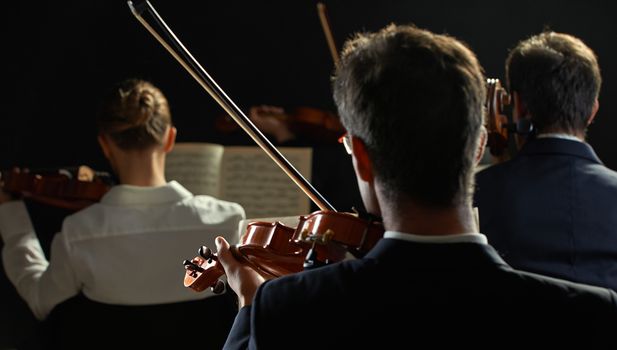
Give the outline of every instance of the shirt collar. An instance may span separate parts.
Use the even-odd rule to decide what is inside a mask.
[[[192,194],[176,181],[171,181],[162,186],[152,187],[146,187],[130,185],[117,185],[111,188],[103,197],[100,202],[109,205],[148,205],[179,201],[183,199],[192,197]]]
[[[392,231],[386,231],[384,234],[384,238],[388,238],[404,240],[419,243],[470,243],[487,244],[487,240],[486,236],[480,233],[467,233],[444,235],[421,235]]]
[[[584,143],[584,141],[577,137],[576,136],[564,133],[544,133],[536,135],[536,138],[553,138],[564,139],[581,142]]]

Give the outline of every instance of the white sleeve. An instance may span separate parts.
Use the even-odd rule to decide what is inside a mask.
[[[70,263],[70,249],[63,233],[56,234],[52,242],[51,253],[51,263],[47,261],[38,239],[35,233],[26,208],[23,202],[10,202],[0,206],[0,233],[4,242],[2,253],[3,264],[8,278],[16,288],[21,297],[25,300],[36,317],[40,320],[44,319],[57,304],[79,293],[80,287]]]

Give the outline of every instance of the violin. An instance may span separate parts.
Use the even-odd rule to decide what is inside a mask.
[[[485,105],[487,112],[486,126],[488,133],[488,137],[487,144],[491,153],[495,158],[497,163],[505,161],[512,158],[522,146],[527,139],[536,133],[530,118],[518,118],[514,115],[508,116],[505,112],[505,106],[512,106],[512,97],[502,86],[499,79],[489,79],[487,81],[487,97]]]
[[[9,171],[1,171],[0,176],[3,190],[18,198],[23,197],[40,203],[73,211],[78,211],[100,200],[103,195],[111,188],[113,182],[111,177],[108,173],[95,171],[89,167],[83,165],[78,167],[70,167],[66,168],[34,170],[14,168]]]
[[[279,130],[270,130],[270,134],[283,134],[282,138],[277,136],[279,143],[294,137],[299,137],[306,140],[311,144],[336,144],[341,135],[346,132],[338,116],[331,112],[311,107],[296,107],[287,112],[280,108],[268,106],[251,107],[251,116],[254,122],[255,115],[259,118],[275,118],[280,124],[275,127],[287,129],[285,133]],[[322,2],[317,2],[317,8],[318,14],[323,31],[331,56],[336,67],[340,66],[340,59],[325,6]],[[223,114],[215,120],[215,126],[218,131],[225,133],[229,133],[238,130],[239,126],[228,114]]]
[[[259,125],[261,120],[271,120],[270,130],[267,130],[262,124],[262,130],[274,135],[285,133],[284,137],[276,137],[280,143],[292,138],[298,138],[305,140],[311,144],[334,144],[338,143],[338,138],[346,132],[337,115],[331,112],[311,107],[304,106],[293,108],[287,111],[280,108],[268,106],[258,106],[251,108],[250,118],[254,123]],[[240,126],[227,114],[223,114],[215,120],[215,126],[217,130],[223,133],[229,133],[239,130]]]
[[[380,221],[360,218],[349,214],[330,211],[318,211],[305,216],[300,216],[298,226],[294,229],[279,222],[252,222],[248,224],[246,233],[242,237],[239,244],[231,247],[231,251],[235,258],[252,267],[267,278],[274,278],[334,262],[344,260],[348,251],[356,256],[361,256],[368,252],[383,235],[383,228]],[[184,261],[186,271],[183,285],[197,291],[202,291],[210,286],[215,293],[224,291],[224,283],[218,279],[225,273],[215,253],[203,245],[198,251],[199,255],[191,260]]]
[[[487,141],[487,145],[491,154],[500,162],[508,159],[512,155],[505,152],[509,147],[509,136],[513,131],[512,124],[504,111],[504,106],[511,105],[511,98],[507,91],[503,88],[499,79],[489,78],[487,81],[487,93],[485,106],[487,111],[486,126],[488,134]]]
[[[189,73],[227,113],[298,186],[321,210],[299,218],[299,224],[295,229],[278,223],[250,223],[240,243],[232,247],[231,251],[237,259],[267,276],[275,277],[300,271],[305,268],[344,260],[346,250],[358,257],[369,251],[383,235],[384,230],[380,220],[369,215],[363,217],[349,213],[339,213],[293,166],[272,144],[244,113],[236,105],[192,56],[155,10],[148,0],[134,3],[130,0],[128,4],[134,16]],[[210,286],[215,293],[223,291],[224,283],[218,279],[224,272],[215,254],[207,247],[203,247],[199,249],[199,255],[191,260],[185,260],[185,286],[200,291]],[[159,31],[155,30],[145,18],[145,14],[158,25]],[[163,39],[163,35],[171,41],[170,43]]]

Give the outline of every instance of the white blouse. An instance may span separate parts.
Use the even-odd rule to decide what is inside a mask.
[[[141,305],[177,302],[204,298],[213,295],[208,291],[197,293],[183,286],[184,268],[181,261],[194,257],[202,244],[214,248],[214,238],[220,234],[232,243],[238,242],[237,232],[238,222],[246,217],[243,208],[238,204],[224,201],[208,196],[195,196],[174,180],[161,187],[115,186],[97,203],[65,218],[61,232],[55,235],[51,248],[51,259],[47,262],[23,202],[15,201],[0,205],[0,233],[4,242],[2,257],[7,276],[38,319],[44,319],[54,306],[82,291],[90,299],[103,303],[125,305]]]

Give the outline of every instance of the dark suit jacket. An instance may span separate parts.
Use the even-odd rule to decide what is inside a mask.
[[[605,167],[588,144],[567,140],[550,138],[530,140],[513,160],[487,168],[477,175],[475,202],[479,209],[480,230],[508,263],[515,268],[535,272],[579,282],[617,289],[617,173]]]
[[[226,343],[226,349],[353,349],[436,348],[446,345],[498,348],[515,344],[528,345],[586,342],[586,348],[605,346],[615,348],[617,340],[617,294],[609,289],[587,286],[514,270],[503,261],[490,246],[472,243],[430,244],[383,238],[366,257],[314,269],[268,281],[259,288],[252,305],[242,308],[236,319]]]

